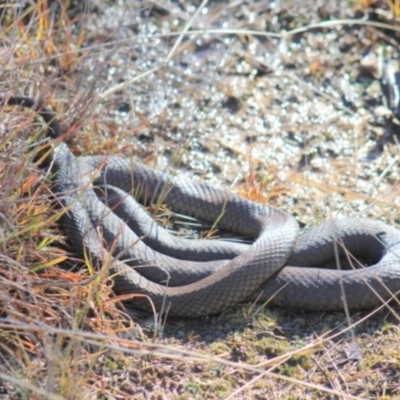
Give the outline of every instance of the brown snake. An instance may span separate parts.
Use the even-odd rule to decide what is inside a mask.
[[[400,232],[384,223],[372,220],[349,218],[325,223],[299,236],[297,221],[285,212],[244,199],[230,192],[169,175],[128,159],[112,156],[98,156],[76,157],[62,141],[54,147],[46,163],[54,171],[53,190],[64,211],[61,220],[62,227],[78,255],[88,255],[94,263],[108,266],[113,279],[116,293],[146,295],[131,298],[138,307],[150,310],[150,298],[157,311],[168,311],[169,315],[192,317],[217,313],[227,307],[245,300],[258,301],[306,310],[340,310],[346,303],[351,310],[377,306],[400,290]],[[178,239],[156,224],[130,194],[134,194],[141,203],[161,201],[173,210],[212,223],[218,220],[218,226],[230,231],[256,239],[251,245],[229,243],[219,240],[192,240]],[[10,97],[2,99],[4,104],[28,107],[37,111],[48,125],[48,136],[55,139],[61,136],[60,126],[54,114],[32,99],[24,97]],[[360,268],[340,269],[343,258],[349,264]]]

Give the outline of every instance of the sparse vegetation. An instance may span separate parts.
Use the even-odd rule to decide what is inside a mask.
[[[398,1],[344,1],[320,4],[295,0],[267,4],[263,1],[186,3],[142,2],[133,0],[84,2],[40,0],[27,2],[4,2],[0,6],[1,93],[41,97],[56,111],[64,126],[65,138],[76,154],[113,154],[134,155],[150,165],[214,184],[224,184],[255,200],[269,202],[292,213],[303,226],[313,226],[329,218],[348,214],[379,219],[399,227],[399,149],[397,136],[385,142],[377,158],[367,159],[378,139],[384,136],[387,120],[381,109],[382,99],[378,76],[379,61],[396,59],[400,40]],[[8,399],[352,399],[394,399],[400,397],[400,311],[398,304],[384,305],[380,310],[352,314],[350,320],[342,313],[302,313],[251,304],[240,305],[217,316],[191,320],[159,321],[124,306],[112,292],[112,282],[74,255],[56,221],[60,212],[52,201],[46,172],[38,168],[36,156],[43,145],[43,125],[32,111],[0,105],[0,399]]]

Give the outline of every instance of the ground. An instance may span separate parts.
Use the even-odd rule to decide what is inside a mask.
[[[63,2],[43,0],[23,5],[5,3],[0,10],[1,92],[41,97],[56,111],[65,131],[65,138],[75,154],[116,154],[134,157],[153,167],[232,190],[258,201],[266,202],[293,214],[303,229],[340,216],[368,217],[399,227],[399,184],[396,84],[384,85],[397,71],[400,36],[398,1],[279,2],[251,1],[156,2],[124,1]],[[124,311],[106,276],[96,276],[88,265],[74,271],[65,271],[65,263],[80,263],[57,225],[57,211],[51,201],[47,176],[37,167],[37,149],[43,124],[29,111],[2,106],[0,173],[0,246],[0,399],[275,399],[400,398],[399,304],[395,303],[362,313],[307,313],[251,304],[239,305],[215,317],[159,321],[130,309]]]

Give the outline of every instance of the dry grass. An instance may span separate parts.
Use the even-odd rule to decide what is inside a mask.
[[[199,176],[215,184],[217,175],[234,184],[238,191],[256,200],[268,201],[292,211],[304,224],[315,224],[328,217],[350,211],[398,223],[397,169],[386,171],[397,155],[396,146],[389,146],[373,167],[339,157],[333,144],[338,132],[330,129],[336,121],[304,119],[294,141],[304,139],[301,145],[310,167],[307,172],[296,170],[297,155],[279,155],[280,143],[272,119],[265,122],[272,133],[267,142],[277,146],[274,153],[267,153],[264,134],[257,121],[265,114],[274,117],[287,101],[274,108],[273,90],[283,93],[290,86],[280,87],[288,79],[308,94],[309,90],[293,79],[289,59],[281,75],[274,81],[273,65],[247,49],[275,50],[282,42],[258,42],[262,17],[248,24],[234,14],[246,13],[246,7],[231,3],[230,10],[219,4],[209,5],[208,19],[202,16],[207,2],[187,12],[183,9],[172,14],[161,4],[148,7],[131,0],[118,7],[98,0],[86,10],[76,2],[49,2],[42,0],[20,7],[16,4],[0,4],[1,42],[1,91],[45,98],[62,119],[67,138],[75,153],[137,155],[151,165]],[[386,306],[371,313],[353,314],[349,320],[344,314],[298,313],[253,305],[239,306],[218,316],[193,320],[169,320],[163,324],[131,314],[112,293],[112,283],[87,262],[75,258],[56,222],[59,212],[51,202],[47,176],[33,161],[41,142],[42,124],[28,111],[1,106],[0,177],[0,399],[124,399],[135,398],[164,399],[256,399],[275,398],[295,399],[400,398],[399,309]],[[305,43],[294,33],[308,32],[306,25],[328,15],[311,12],[307,6],[293,1],[282,6],[278,27],[286,30],[298,28],[288,40],[297,40],[306,58],[299,57],[297,74],[305,73],[315,91],[335,64],[319,48],[318,35]],[[331,30],[346,26],[334,21],[373,4],[344,2],[331,8]],[[326,114],[327,104],[342,108],[332,93],[322,94],[327,103],[318,103],[315,114]],[[280,118],[280,131],[289,130],[295,122],[288,117],[299,110],[289,107]],[[200,30],[211,27],[221,19],[231,22],[215,37]],[[358,35],[376,45],[383,35],[373,36],[378,24],[373,23],[368,31]],[[398,15],[398,2],[377,5],[383,12]],[[361,133],[365,135],[367,123],[359,120],[360,141],[353,150],[363,156]],[[247,7],[263,16],[265,4],[255,2]],[[355,120],[342,120],[337,128],[346,130]],[[214,51],[227,37],[227,52]],[[196,70],[195,61],[205,62],[206,70]],[[243,62],[243,76],[231,72]],[[330,162],[321,168],[317,154]],[[166,33],[159,28],[175,19]],[[80,268],[66,270],[63,266],[67,262]],[[329,146],[314,145],[323,138]],[[189,36],[182,35],[190,30],[198,32]],[[366,177],[359,170],[372,170]],[[263,82],[263,74],[273,74]],[[374,178],[373,190],[367,183]],[[329,28],[320,32],[329,36]]]

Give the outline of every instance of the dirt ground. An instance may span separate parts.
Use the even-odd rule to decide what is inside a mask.
[[[399,171],[400,96],[399,91],[400,7],[397,1],[207,1],[98,1],[36,1],[19,5],[8,1],[0,5],[1,92],[45,98],[58,114],[74,154],[115,154],[132,156],[155,168],[235,191],[256,201],[266,202],[291,213],[305,230],[326,220],[349,216],[379,220],[400,228]],[[46,178],[33,162],[30,152],[42,124],[28,112],[3,108],[1,112],[0,199],[1,237],[0,286],[0,399],[379,399],[400,398],[400,308],[396,303],[362,313],[309,313],[248,304],[236,306],[220,315],[189,320],[171,318],[159,324],[151,317],[129,310],[132,320],[113,299],[108,280],[84,286],[57,286],[61,279],[74,283],[86,280],[91,272],[68,272],[56,266],[70,259],[70,250],[54,220]],[[37,283],[53,278],[54,288]],[[69,252],[56,249],[60,242]]]

